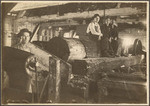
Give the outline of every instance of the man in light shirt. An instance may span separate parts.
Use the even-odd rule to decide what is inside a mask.
[[[103,36],[101,32],[100,26],[98,22],[100,21],[100,17],[99,14],[95,14],[92,18],[92,19],[87,28],[87,29],[86,33],[91,35],[92,39],[95,40],[101,40],[99,39]]]
[[[92,18],[92,19],[87,28],[86,34],[87,33],[89,35],[90,39],[97,43],[97,44],[98,54],[100,49],[100,44],[99,46],[101,38],[103,35],[101,32],[100,25],[99,24],[100,18],[99,14],[95,14]]]

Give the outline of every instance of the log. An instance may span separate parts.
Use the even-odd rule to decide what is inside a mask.
[[[82,44],[80,40],[71,38],[65,38],[55,37],[49,41],[45,46],[44,49],[48,51],[48,52],[53,54],[66,61],[70,61],[76,59],[83,59],[86,55],[85,48],[83,44]]]
[[[54,38],[50,40],[50,41],[46,43],[47,42],[34,41],[33,43],[40,46],[41,47],[45,50],[52,54],[53,54],[62,59],[66,61],[70,62],[74,60],[83,59],[86,57],[89,58],[93,58],[98,57],[97,52],[97,46],[95,42],[90,40],[85,37],[87,39],[78,40],[80,39],[70,38],[66,38],[54,37]]]
[[[102,16],[104,15],[104,10],[96,10],[94,11],[86,11],[79,13],[80,12],[76,13],[69,13],[62,15],[64,16],[59,16],[56,14],[52,15],[54,14],[50,15],[46,15],[39,17],[34,16],[36,17],[25,17],[17,19],[16,21],[21,22],[22,22],[26,21],[35,23],[38,22],[46,22],[52,20],[62,20],[70,18],[91,18],[93,15],[98,13],[101,17]],[[121,8],[117,9],[119,8],[107,9],[105,10],[106,12],[106,16],[119,16],[124,15],[122,16],[137,14],[141,13],[141,11],[130,7],[125,7],[127,8]]]
[[[120,66],[125,65],[127,67],[138,64],[141,62],[141,57],[143,56],[139,55],[138,56],[124,57],[109,58],[105,57],[97,58],[87,58],[80,60],[74,60],[74,62],[72,64],[73,68],[72,66],[73,70],[71,71],[75,74],[84,75],[90,75],[92,79],[95,79],[95,76],[99,73],[103,71],[107,71],[115,69],[120,68]]]

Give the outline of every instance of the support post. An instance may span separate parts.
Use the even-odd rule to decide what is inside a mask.
[[[60,85],[61,79],[60,64],[60,60],[53,58],[55,57],[51,57],[49,58],[50,60],[49,64],[50,63],[49,67],[50,66],[49,70],[50,72],[49,84],[48,93],[48,101],[51,102],[49,101],[56,103],[58,103],[60,100],[60,87],[61,83]]]

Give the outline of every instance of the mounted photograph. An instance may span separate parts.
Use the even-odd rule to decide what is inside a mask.
[[[149,104],[149,1],[2,1],[1,4],[1,105],[27,105],[31,104],[44,105],[55,105],[59,104],[68,105],[78,104],[103,105],[145,105]]]

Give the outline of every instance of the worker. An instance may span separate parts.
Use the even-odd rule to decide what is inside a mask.
[[[101,40],[101,51],[102,57],[114,57],[113,49],[112,48],[110,43],[111,41],[110,37],[111,31],[110,33],[111,29],[111,21],[109,17],[106,17],[105,20],[105,22],[102,26],[102,30],[103,36]]]
[[[36,91],[35,86],[36,88],[35,78],[36,80],[36,75],[35,71],[39,71],[38,72],[37,81],[43,81],[44,75],[43,77],[43,73],[42,75],[40,74],[44,72],[43,68],[44,66],[44,65],[38,62],[38,56],[37,58],[36,54],[33,54],[36,56],[36,60],[35,57],[32,58],[29,63],[31,63],[26,66],[26,71],[29,76],[30,76],[29,81],[29,85],[28,92],[33,93],[37,92]],[[19,39],[19,43],[18,43],[13,47],[27,52],[33,53],[32,47],[35,47],[30,43],[29,43],[31,39],[31,32],[27,29],[26,28],[21,30],[20,31],[17,35],[17,36]],[[36,70],[35,69],[36,66]]]
[[[66,31],[63,35],[64,38],[78,38],[79,40],[79,35],[77,35],[76,31],[76,27],[74,26],[70,26],[68,31]]]
[[[27,29],[26,28],[21,30],[20,31],[17,35],[17,36],[19,39],[19,43],[18,43],[13,47],[24,51],[30,52],[31,51],[28,45],[29,42],[31,38],[31,32]]]
[[[117,56],[118,44],[118,38],[119,40],[118,35],[118,26],[115,19],[112,19],[111,29],[110,32],[111,46],[113,50],[115,55]]]
[[[92,18],[92,19],[87,28],[87,29],[86,33],[90,36],[88,37],[95,42],[96,42],[98,51],[96,52],[100,53],[100,44],[99,46],[101,38],[103,35],[101,32],[100,25],[99,24],[100,18],[99,14],[95,14]]]
[[[25,29],[21,29],[19,33],[17,34],[18,40],[19,42],[15,45],[13,46],[14,48],[22,50],[27,52],[31,52],[31,49],[29,45],[28,44],[31,38],[31,33],[28,29],[24,28]],[[30,88],[31,90],[31,86],[30,84],[29,91],[30,93],[31,91]],[[30,78],[30,80],[31,80],[31,79]]]
[[[61,27],[57,27],[55,30],[54,38],[55,37],[62,37],[63,33],[62,35],[63,28]]]
[[[17,35],[19,41],[14,47],[14,48],[22,50],[27,52],[31,52],[31,49],[29,45],[28,45],[31,38],[31,33],[28,29],[24,28],[26,29],[21,29],[19,33]],[[30,78],[32,79],[28,79],[31,81],[29,87],[28,92],[32,92],[33,85],[35,85],[33,81],[33,78]]]

